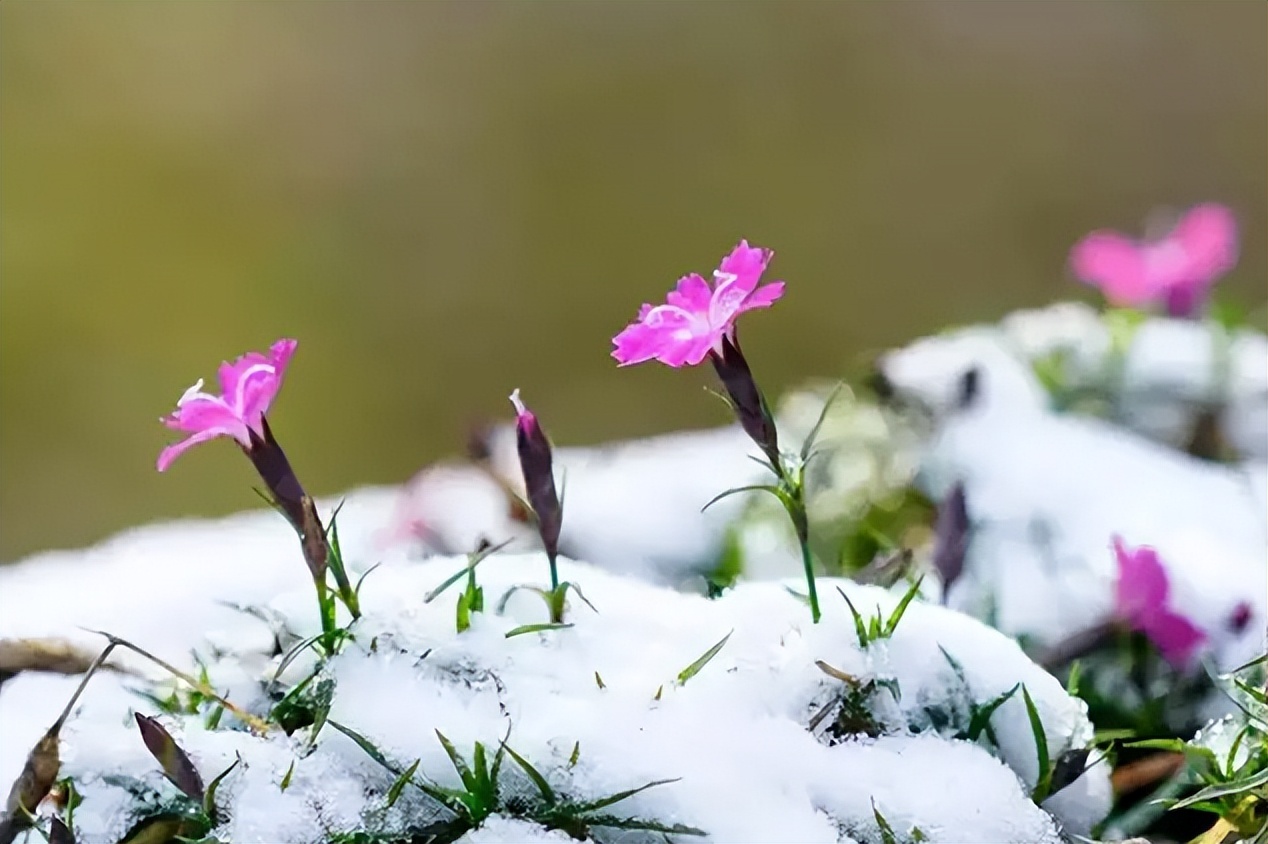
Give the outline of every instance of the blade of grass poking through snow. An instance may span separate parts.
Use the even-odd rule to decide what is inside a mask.
[[[990,721],[995,712],[1021,688],[1022,684],[1018,683],[1005,692],[980,705],[975,702],[971,705],[970,721],[966,736],[968,740],[976,742],[984,731],[992,743],[997,743]]]
[[[861,648],[867,649],[869,642],[868,632],[862,617],[853,604],[849,597],[839,585],[836,589],[845,601],[852,615],[857,639]]]
[[[290,787],[294,773],[295,761],[292,760],[279,784],[280,791],[285,792]]]
[[[526,775],[537,789],[542,799],[549,807],[558,803],[557,796],[547,780],[533,765],[504,742],[500,745]]]
[[[399,775],[389,789],[386,795],[384,808],[389,809],[396,803],[404,789],[405,785],[410,782],[420,765],[422,759],[418,759],[408,768]]]
[[[354,620],[361,616],[357,593],[349,580],[340,545],[336,520],[344,505],[345,501],[340,501],[331,515],[327,529],[327,535],[329,548],[328,563],[337,583],[340,597]]]
[[[697,659],[680,672],[677,676],[677,682],[681,686],[701,671],[723,648],[734,631],[732,630]]]
[[[3,813],[0,817],[0,844],[10,844],[23,832],[31,828],[35,810],[53,788],[60,770],[60,732],[89,681],[102,666],[115,647],[115,643],[109,643],[88,669],[60,714],[29,753],[21,772],[11,787]]]
[[[1023,697],[1037,752],[1038,772],[1036,785],[1032,793],[1032,801],[1037,804],[1042,802],[1048,796],[1051,779],[1051,768],[1046,735],[1042,722],[1035,704],[1027,689],[1023,683],[1022,688]]]
[[[466,576],[477,566],[486,559],[509,545],[512,540],[507,540],[501,543],[486,548],[468,555],[468,564],[447,579],[425,596],[424,603],[429,603],[450,587]]]
[[[844,382],[838,382],[826,400],[815,422],[802,445],[800,455],[803,466],[809,459],[810,453],[821,429],[833,404],[845,386]]]
[[[874,818],[878,826],[882,842],[882,844],[898,844],[897,836],[892,827],[881,813],[877,806],[874,797],[871,802]]]
[[[924,578],[922,574],[910,587],[885,623],[881,636],[888,639],[893,634],[911,602],[919,593]]]
[[[327,723],[332,727],[349,738],[374,761],[391,773],[399,776],[402,772],[399,767],[390,762],[374,744],[360,733],[332,719],[327,719]]]
[[[204,814],[215,823],[217,817],[215,799],[218,790],[221,784],[228,775],[237,768],[242,761],[241,755],[237,754],[234,762],[227,768],[215,777],[208,785],[202,802]],[[291,769],[293,771],[293,761]]]
[[[205,791],[201,778],[191,760],[170,734],[159,722],[140,713],[135,713],[134,717],[144,743],[151,754],[160,765],[167,779],[196,803],[202,803]]]
[[[613,805],[637,794],[652,788],[677,782],[682,778],[673,778],[653,781],[632,789],[622,791],[609,796],[576,805],[574,811],[579,814],[592,812]]]
[[[223,706],[254,731],[263,734],[269,730],[269,723],[243,710],[217,693],[209,686],[147,651],[128,641],[104,631],[81,628],[89,632],[105,637],[112,646],[122,646],[149,660],[184,682],[204,696],[214,700]]]
[[[434,731],[442,746],[459,776],[464,787],[468,792],[475,793],[478,785],[477,780],[471,768],[444,734],[438,730]]]
[[[505,634],[505,638],[509,638],[530,633],[566,629],[575,626],[570,623],[539,623],[525,625],[515,628]]]

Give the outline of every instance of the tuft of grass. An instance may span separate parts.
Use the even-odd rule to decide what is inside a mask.
[[[578,800],[559,793],[538,768],[502,740],[491,758],[487,748],[476,741],[470,761],[437,729],[436,735],[460,779],[462,788],[447,788],[425,777],[418,769],[419,761],[403,769],[394,763],[366,737],[345,725],[331,721],[331,726],[348,737],[372,759],[396,777],[388,793],[391,806],[406,786],[412,786],[447,810],[454,818],[439,824],[433,824],[425,830],[434,844],[450,844],[479,826],[493,814],[530,821],[551,830],[560,830],[577,840],[593,840],[592,829],[602,828],[684,835],[703,836],[706,832],[689,826],[621,816],[605,811],[612,806],[649,789],[671,783],[677,780],[659,780],[593,800]],[[502,764],[508,756],[532,785],[535,793],[502,789]],[[567,767],[574,767],[581,755],[578,742],[573,749]]]
[[[923,575],[913,583],[887,618],[883,616],[878,607],[876,614],[865,621],[843,589],[838,586],[837,590],[847,604],[853,619],[856,635],[860,648],[866,649],[875,641],[892,637],[910,604],[919,593],[923,579]]]

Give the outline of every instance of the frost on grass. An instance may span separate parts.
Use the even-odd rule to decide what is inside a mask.
[[[970,618],[915,600],[886,636],[862,646],[844,592],[862,615],[892,617],[899,599],[883,590],[825,578],[824,623],[810,625],[803,604],[778,582],[743,584],[712,602],[561,559],[561,577],[581,584],[597,613],[573,600],[566,629],[505,637],[516,626],[542,621],[543,605],[531,594],[515,593],[502,613],[474,613],[467,631],[456,634],[451,602],[422,598],[466,563],[461,558],[439,558],[417,565],[386,565],[366,578],[353,640],[330,661],[294,660],[275,685],[274,630],[243,614],[183,622],[160,613],[149,631],[141,614],[131,635],[178,663],[186,645],[198,645],[212,685],[255,713],[279,715],[278,701],[291,690],[290,735],[279,729],[254,737],[226,713],[209,729],[215,704],[180,696],[181,706],[160,706],[135,690],[163,697],[165,690],[128,676],[98,675],[64,736],[64,771],[83,798],[73,816],[81,844],[118,841],[149,817],[190,807],[143,743],[130,709],[156,718],[192,762],[203,784],[230,770],[217,787],[212,834],[222,841],[353,841],[358,831],[402,841],[428,830],[471,841],[561,841],[568,829],[601,840],[690,839],[700,830],[717,841],[872,841],[1059,840],[1059,829],[1086,833],[1109,809],[1108,770],[1099,764],[1052,797],[1041,793],[1041,762],[1090,745],[1092,737],[1082,704],[1024,656],[1015,643]],[[6,732],[0,775],[14,776],[26,748],[8,738],[14,720],[42,730],[44,714],[56,709],[73,678],[19,675],[0,694]],[[479,769],[500,756],[497,797],[481,803],[479,828],[467,831],[443,796],[472,791],[458,768]],[[504,555],[480,563],[479,581],[492,600],[544,571],[541,555]],[[260,603],[293,640],[319,632],[308,591],[299,588]],[[194,631],[216,633],[218,626],[237,630],[213,653]],[[1044,738],[1042,754],[1018,683],[1034,702]],[[54,611],[44,625],[63,633],[76,615]],[[268,533],[265,524],[239,520],[229,534]],[[730,633],[711,659],[684,671]],[[18,613],[13,628],[38,626]],[[998,700],[985,722],[974,713]],[[120,574],[106,565],[99,585]],[[272,571],[270,562],[257,559],[259,575]],[[359,536],[350,517],[345,535]]]

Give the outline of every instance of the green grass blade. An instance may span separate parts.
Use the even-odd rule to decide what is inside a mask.
[[[882,634],[885,638],[892,636],[909,605],[919,592],[924,577],[922,574],[912,585],[904,595],[886,622]]]
[[[500,745],[511,757],[529,778],[538,790],[544,802],[550,806],[556,805],[558,801],[557,796],[544,776],[530,763],[504,742]]]
[[[678,685],[683,685],[702,670],[723,648],[734,631],[732,630],[697,659],[680,672],[677,676]]]
[[[680,778],[653,781],[632,789],[625,790],[600,799],[578,804],[574,810],[579,814],[591,812],[613,805],[639,793],[655,787],[678,782]]]
[[[860,647],[866,649],[869,643],[868,632],[862,617],[857,610],[848,596],[840,586],[836,589],[846,602],[853,618],[857,637]]]
[[[1036,748],[1038,764],[1038,779],[1031,799],[1037,804],[1043,801],[1048,795],[1051,773],[1051,766],[1046,735],[1043,725],[1035,704],[1027,689],[1023,683],[1022,688],[1023,697]]]
[[[411,781],[421,762],[421,759],[417,760],[397,777],[389,789],[386,795],[385,804],[384,808],[389,809],[397,802],[406,784]]]
[[[567,629],[575,626],[570,623],[540,623],[538,624],[530,624],[517,627],[506,633],[505,638],[510,638],[530,633]]]

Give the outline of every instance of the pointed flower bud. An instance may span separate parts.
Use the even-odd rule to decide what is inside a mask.
[[[558,553],[558,544],[562,520],[562,511],[554,480],[552,450],[549,442],[536,417],[523,403],[517,389],[509,396],[517,415],[516,428],[517,446],[528,502],[536,513],[539,532],[548,557],[553,562]]]
[[[932,561],[942,581],[944,604],[949,591],[962,574],[964,570],[971,526],[967,506],[966,493],[962,482],[957,482],[939,506],[935,524],[935,543]]]
[[[775,422],[763,396],[754,379],[749,366],[739,347],[731,337],[723,337],[720,342],[721,352],[711,351],[709,357],[730,398],[741,426],[774,465],[779,466],[779,449]]]

